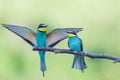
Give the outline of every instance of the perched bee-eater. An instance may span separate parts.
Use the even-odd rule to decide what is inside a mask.
[[[67,34],[68,32],[68,48],[69,46],[70,50],[77,51],[83,51],[83,49],[82,40],[77,36],[76,32],[72,31],[68,31]],[[82,71],[84,71],[85,67],[86,69],[87,67],[85,63],[84,56],[82,55],[83,56],[76,54],[74,56],[74,60],[72,66],[72,68],[79,69]]]
[[[26,27],[14,25],[8,24],[2,24],[3,26],[4,27],[11,31],[22,38],[23,39],[33,47],[33,46],[48,47],[53,47],[58,43],[66,38],[67,38],[67,31],[71,31],[71,30],[77,33],[78,32],[82,30],[82,28],[61,28],[55,29],[50,32],[49,31],[46,35],[46,32],[47,28],[46,30],[47,25],[43,24],[40,24],[38,27],[37,32],[35,32],[30,29]],[[43,51],[39,51],[41,62],[41,71],[43,71],[43,77],[44,75],[44,71],[46,70],[45,57],[45,52]]]
[[[47,25],[43,24],[40,24],[38,27],[37,33],[36,34],[36,38],[37,46],[40,47],[46,47],[46,34],[47,28],[46,30]],[[43,73],[43,77],[44,75],[44,71],[46,71],[45,57],[45,51],[39,51],[40,58],[41,64],[41,70]]]

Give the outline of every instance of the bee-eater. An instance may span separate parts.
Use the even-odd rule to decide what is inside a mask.
[[[72,31],[68,31],[67,34],[68,32],[68,48],[69,46],[70,50],[77,51],[83,51],[83,49],[82,40],[77,36],[76,32]],[[84,71],[85,67],[86,69],[87,67],[85,63],[84,56],[82,55],[83,56],[76,54],[74,56],[74,60],[72,66],[72,68],[79,69],[82,71]]]
[[[46,34],[47,28],[46,30],[47,25],[43,24],[40,24],[38,27],[38,29],[36,33],[36,38],[37,46],[40,47],[46,47]],[[43,73],[43,77],[44,75],[44,71],[46,71],[45,57],[45,51],[39,51],[40,58],[41,64],[41,70]]]
[[[42,47],[40,46],[44,47],[42,46],[47,47],[53,47],[58,43],[66,38],[67,38],[67,31],[71,31],[71,30],[77,33],[78,32],[82,30],[82,28],[61,28],[55,29],[50,32],[47,33],[47,35],[45,31],[46,31],[45,27],[48,25],[42,24],[41,23],[38,27],[37,32],[35,32],[28,28],[27,27],[14,25],[8,24],[2,24],[3,26],[4,27],[11,31],[20,37],[24,40],[29,44],[32,46],[37,46],[35,45]],[[44,72],[46,69],[45,65],[44,61],[45,63],[44,59],[44,51],[40,51],[39,53],[43,53],[43,54],[39,54],[41,55],[41,64],[44,64],[42,65],[44,66],[41,65],[41,70]]]

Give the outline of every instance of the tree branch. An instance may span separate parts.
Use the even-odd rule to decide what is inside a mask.
[[[105,54],[104,53],[98,54],[86,52],[76,51],[72,51],[68,49],[61,49],[48,47],[47,48],[34,46],[33,49],[33,51],[46,51],[53,52],[57,54],[57,53],[61,54],[62,53],[71,54],[75,54],[82,55],[86,56],[90,58],[99,58],[113,60],[116,64],[116,62],[120,62],[120,57],[112,56]]]

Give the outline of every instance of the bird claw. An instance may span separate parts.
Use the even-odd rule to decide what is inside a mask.
[[[36,46],[33,46],[33,50],[35,50]]]
[[[77,51],[73,51],[75,55],[76,53],[77,55]]]

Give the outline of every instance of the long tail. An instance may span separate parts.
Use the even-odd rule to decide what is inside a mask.
[[[75,55],[74,57],[74,61],[72,65],[72,68],[79,69],[82,71],[84,71],[85,67],[86,69],[87,67],[84,60],[84,56],[79,55]]]
[[[39,51],[40,58],[41,70],[43,73],[43,78],[44,76],[44,71],[46,71],[46,67],[45,60],[45,51]]]

